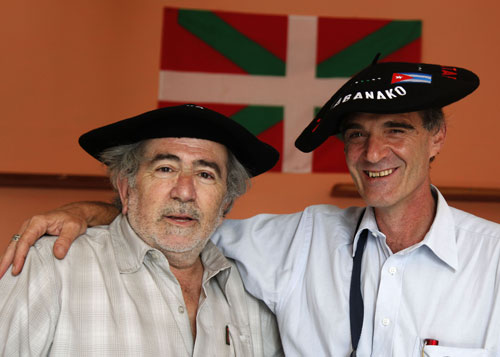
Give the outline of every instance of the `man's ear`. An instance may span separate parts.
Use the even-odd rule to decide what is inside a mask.
[[[432,135],[430,145],[430,154],[431,160],[440,152],[444,144],[446,136],[447,129],[445,123],[443,123],[440,127],[440,128],[436,130],[436,132]]]
[[[120,198],[122,205],[122,215],[126,215],[128,208],[129,188],[128,179],[122,177],[117,179],[117,187]]]
[[[232,200],[228,201],[224,200],[225,202],[222,203],[222,210],[223,214],[219,216],[219,221],[217,222],[217,226],[219,226],[224,220],[231,209],[233,204],[234,204],[234,200]]]

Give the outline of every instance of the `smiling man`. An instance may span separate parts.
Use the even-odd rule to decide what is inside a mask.
[[[429,164],[439,152],[444,142],[446,130],[443,119],[424,124],[424,118],[428,117],[443,118],[442,112],[430,109],[426,111],[392,114],[355,113],[344,119],[342,130],[345,143],[346,162],[357,189],[367,205],[375,208],[378,228],[386,235],[386,242],[393,254],[420,241],[428,230],[435,214],[435,203],[430,191]]]
[[[226,221],[212,238],[226,255],[235,258],[246,287],[253,295],[261,299],[276,313],[285,353],[292,355],[325,356],[440,356],[466,357],[500,355],[500,226],[449,206],[437,188],[431,185],[430,166],[444,145],[446,127],[442,107],[461,99],[476,89],[480,82],[476,75],[464,69],[425,64],[401,63],[378,63],[366,68],[346,83],[325,105],[296,141],[296,146],[304,152],[312,151],[333,135],[339,135],[345,141],[345,158],[353,180],[367,207],[342,210],[330,205],[312,206],[295,215],[260,215],[245,221]]]
[[[311,206],[298,213],[287,215],[260,215],[243,221],[226,220],[211,237],[226,255],[235,259],[249,292],[266,303],[277,317],[285,353],[291,356],[370,356],[385,357],[450,356],[455,357],[500,356],[500,226],[449,206],[437,188],[431,185],[430,166],[443,146],[446,134],[446,125],[441,108],[465,97],[477,88],[479,80],[475,74],[462,68],[410,63],[375,63],[352,78],[330,99],[296,141],[296,146],[305,153],[314,150],[332,135],[340,135],[345,142],[345,156],[351,175],[367,207],[353,207],[343,210],[330,205]],[[86,227],[85,221],[71,215],[78,206],[72,205],[64,211],[54,211],[26,224],[21,241],[11,244],[3,264],[11,262],[16,245],[16,273],[22,264],[27,245],[42,231],[65,227],[54,222],[68,221],[69,226]],[[63,256],[72,237],[66,235],[59,241]],[[94,215],[86,214],[86,220],[91,221]]]
[[[28,255],[24,272],[16,277],[9,275],[0,280],[0,355],[13,356],[30,355],[91,356],[248,356],[281,355],[279,336],[274,318],[268,309],[245,291],[237,268],[209,240],[236,198],[245,192],[248,179],[271,168],[278,160],[278,153],[235,122],[215,112],[193,104],[160,109],[93,130],[80,137],[80,144],[87,152],[107,165],[112,184],[119,193],[121,213],[110,225],[89,229],[81,237],[66,259],[59,261],[52,256],[53,237],[42,238]]]

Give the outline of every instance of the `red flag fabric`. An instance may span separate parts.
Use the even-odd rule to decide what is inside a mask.
[[[343,143],[334,136],[311,154],[300,153],[294,146],[295,139],[310,121],[314,114],[348,78],[369,64],[377,53],[381,53],[381,61],[420,61],[421,47],[421,21],[331,18],[308,16],[284,15],[262,15],[215,11],[178,9],[169,7],[164,9],[159,98],[159,106],[190,102],[202,105],[225,114],[245,126],[256,135],[280,151],[281,159],[273,170],[285,172],[347,172],[343,151]]]

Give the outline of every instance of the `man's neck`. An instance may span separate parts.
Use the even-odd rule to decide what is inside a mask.
[[[190,322],[193,339],[194,341],[196,338],[196,318],[201,291],[204,268],[200,256],[193,265],[186,267],[177,267],[170,265],[170,269],[180,284],[183,296]]]
[[[374,208],[375,216],[378,227],[385,234],[387,244],[393,253],[403,250],[423,240],[431,226],[435,216],[437,203],[430,190],[427,190],[421,195],[408,202],[403,203],[397,207],[383,208]]]

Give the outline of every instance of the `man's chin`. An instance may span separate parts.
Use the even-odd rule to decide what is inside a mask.
[[[166,237],[161,239],[155,239],[157,245],[159,249],[166,253],[167,252],[177,254],[183,254],[192,252],[193,250],[202,251],[208,240],[208,238],[202,239],[176,235],[170,235]]]
[[[189,247],[167,247],[167,249],[160,249],[166,258],[169,263],[170,267],[178,269],[183,269],[188,268],[194,265],[199,260],[201,252],[206,244],[201,245],[203,246]]]
[[[366,205],[371,207],[378,208],[384,208],[388,207],[392,204],[391,201],[391,195],[378,192],[366,192],[362,194],[361,195],[361,196]]]

